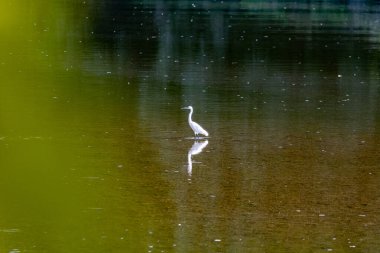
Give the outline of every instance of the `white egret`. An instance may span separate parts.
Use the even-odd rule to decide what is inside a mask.
[[[189,125],[193,131],[194,132],[196,139],[198,136],[198,134],[203,134],[201,135],[207,136],[209,135],[207,131],[204,129],[197,123],[193,121],[192,120],[193,108],[192,106],[189,106],[181,108],[184,109],[189,109],[190,111],[188,118],[188,121]]]

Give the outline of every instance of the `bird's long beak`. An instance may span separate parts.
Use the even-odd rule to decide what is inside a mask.
[[[189,109],[187,107],[183,107],[180,109]]]

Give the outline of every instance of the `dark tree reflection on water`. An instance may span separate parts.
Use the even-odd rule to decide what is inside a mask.
[[[262,108],[261,115],[275,111],[287,110],[289,115],[302,112],[300,116],[309,115],[310,108],[317,108],[323,112],[316,115],[327,120],[338,117],[343,114],[356,114],[361,124],[367,120],[377,118],[377,100],[376,84],[378,76],[378,57],[379,5],[361,2],[350,2],[346,4],[321,2],[316,3],[308,2],[295,3],[274,1],[269,4],[264,2],[251,3],[246,1],[198,1],[145,1],[139,2],[107,1],[92,8],[92,16],[90,26],[91,34],[79,35],[86,37],[90,46],[88,54],[95,53],[91,61],[86,64],[90,71],[105,68],[126,78],[137,77],[142,91],[141,104],[145,99],[152,100],[162,87],[168,90],[156,97],[158,103],[172,102],[174,106],[179,106],[185,101],[179,101],[180,97],[198,104],[225,102],[222,107],[217,106],[212,110],[224,110],[216,115],[234,113],[234,102],[238,101],[245,106],[235,106],[235,110],[246,110],[244,118],[252,116],[261,117],[252,112],[251,108]],[[340,106],[346,99],[351,99],[344,107]],[[99,61],[98,54],[109,58]],[[242,95],[246,99],[238,99],[237,95]],[[309,101],[308,105],[304,107],[304,101]]]

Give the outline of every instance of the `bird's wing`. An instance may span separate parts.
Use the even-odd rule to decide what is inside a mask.
[[[197,123],[196,122],[192,122],[192,125],[191,126],[194,132],[202,134],[206,136],[208,136],[208,132],[204,129]]]

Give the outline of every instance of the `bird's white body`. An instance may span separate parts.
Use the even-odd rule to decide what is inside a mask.
[[[209,135],[208,132],[197,123],[193,121],[192,120],[193,108],[192,106],[188,106],[181,109],[189,109],[190,111],[189,115],[188,116],[188,121],[189,125],[193,131],[196,137],[200,134],[205,135],[203,136],[207,136]]]

